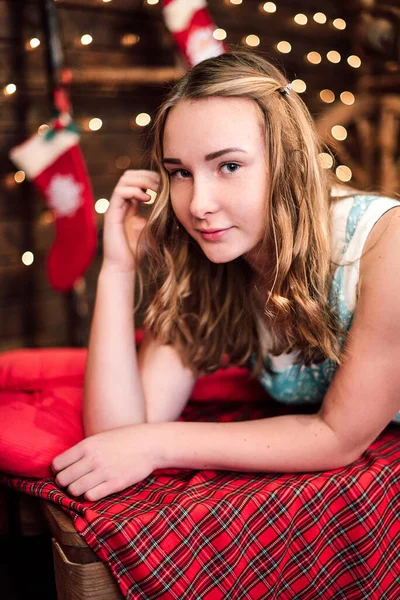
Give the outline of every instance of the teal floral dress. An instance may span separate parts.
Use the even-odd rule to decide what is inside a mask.
[[[360,259],[367,236],[380,217],[389,210],[400,205],[400,201],[389,198],[365,194],[341,197],[331,203],[332,235],[332,260],[338,265],[334,273],[330,290],[329,303],[336,308],[340,323],[344,331],[349,332],[357,302]],[[336,363],[329,359],[321,363],[308,366],[294,363],[299,353],[293,352],[277,356],[267,355],[267,362],[273,371],[273,376],[265,370],[260,377],[260,381],[263,386],[275,400],[288,404],[321,404],[331,382],[337,367]],[[400,425],[400,412],[392,419]],[[343,337],[341,344],[346,341]]]

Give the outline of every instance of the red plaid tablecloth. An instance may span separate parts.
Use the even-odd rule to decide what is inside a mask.
[[[164,599],[215,600],[219,599],[342,600],[400,600],[400,427],[389,426],[356,463],[343,469],[307,474],[244,473],[220,471],[161,471],[122,492],[93,503],[77,501],[56,486],[52,479],[36,480],[2,476],[3,482],[26,493],[44,498],[60,505],[70,514],[78,531],[87,543],[111,569],[124,595],[131,600]],[[248,420],[265,416],[262,403],[216,403],[190,402],[181,418],[188,420]]]

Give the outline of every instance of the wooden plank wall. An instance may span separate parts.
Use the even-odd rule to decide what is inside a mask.
[[[39,196],[28,182],[16,184],[13,178],[16,169],[7,158],[9,149],[36,131],[49,116],[43,36],[39,6],[41,0],[0,0],[0,345],[0,350],[29,346],[61,346],[86,343],[101,258],[101,230],[103,217],[98,214],[99,244],[97,256],[85,277],[86,290],[79,333],[72,331],[69,316],[71,298],[53,291],[46,280],[45,257],[54,235],[54,228]],[[67,65],[75,72],[72,93],[75,120],[83,127],[81,143],[93,185],[96,198],[108,197],[122,172],[116,165],[117,157],[128,156],[130,168],[148,168],[143,155],[149,145],[146,128],[132,127],[132,121],[139,112],[154,113],[167,89],[184,71],[184,65],[163,22],[160,3],[153,6],[142,0],[114,0],[105,4],[99,0],[59,0],[57,4]],[[262,39],[258,50],[270,56],[285,69],[290,79],[301,77],[307,81],[308,89],[304,99],[317,117],[325,108],[318,96],[319,89],[330,88],[338,92],[355,88],[356,74],[345,62],[335,65],[324,60],[322,68],[306,62],[304,55],[315,49],[325,56],[328,50],[336,49],[345,56],[351,53],[351,30],[340,31],[331,26],[332,19],[346,16],[346,3],[326,1],[323,8],[328,17],[327,25],[316,24],[311,17],[321,4],[312,0],[279,2],[276,15],[261,10],[264,3],[256,0],[246,0],[236,7],[225,0],[209,0],[209,9],[216,23],[229,33],[227,43],[240,46],[245,36],[253,32]],[[275,50],[279,40],[289,40],[294,51],[284,56]],[[100,117],[104,124],[98,132],[90,132],[85,128],[91,117]],[[306,27],[296,26],[292,17],[299,12],[307,13],[310,21]],[[126,34],[140,35],[140,42],[132,46],[125,46],[120,42]],[[35,262],[29,267],[22,265],[21,256],[27,250],[34,252]],[[41,38],[42,44],[35,50],[26,50],[25,43],[33,37]],[[17,84],[17,92],[9,97],[1,92],[9,82]],[[85,32],[93,35],[93,43],[83,47],[79,39]]]

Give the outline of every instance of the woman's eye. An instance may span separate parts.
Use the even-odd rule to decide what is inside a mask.
[[[236,163],[226,163],[220,168],[225,167],[240,167],[240,165]],[[229,170],[228,173],[232,173],[236,171],[238,169],[234,168],[234,170]]]
[[[179,179],[183,179],[188,178],[184,176],[182,177],[177,177],[179,173],[189,173],[189,172],[183,169],[179,169],[170,173],[170,177],[174,177]]]

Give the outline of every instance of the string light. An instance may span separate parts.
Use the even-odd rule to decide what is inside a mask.
[[[20,170],[14,174],[14,179],[16,183],[21,183],[25,180],[26,176],[24,171]]]
[[[97,118],[93,118],[89,121],[88,125],[89,129],[93,131],[97,131],[102,128],[103,123],[101,119]]]
[[[55,216],[52,210],[46,210],[40,215],[39,220],[40,224],[44,225],[48,225],[52,224],[55,220]]]
[[[251,34],[245,38],[245,42],[248,46],[255,47],[259,45],[260,43],[260,39],[257,35]]]
[[[355,68],[359,68],[361,65],[361,59],[356,55],[352,55],[347,58],[347,59],[348,64],[352,67]]]
[[[11,83],[7,85],[6,85],[3,90],[4,95],[11,95],[15,93],[17,89],[17,87],[15,84]]]
[[[105,3],[108,3],[112,1],[113,0],[102,0],[104,4]]]
[[[332,127],[331,131],[332,135],[336,140],[341,141],[345,140],[347,137],[347,132],[346,128],[340,125],[337,125]]]
[[[332,23],[332,25],[336,28],[340,30],[344,30],[346,27],[346,21],[340,18],[336,18]]]
[[[104,214],[107,210],[110,204],[108,199],[104,198],[100,198],[100,199],[96,201],[95,206],[95,211],[99,214]]]
[[[140,36],[136,34],[126,34],[122,36],[121,41],[121,45],[127,47],[132,46],[136,44],[140,41]]]
[[[138,114],[135,120],[135,123],[138,125],[143,127],[148,125],[151,121],[151,118],[149,114],[145,113],[141,113],[139,114]]]
[[[29,40],[28,44],[28,48],[31,49],[36,49],[40,44],[41,43],[39,39],[37,38],[33,38]]]
[[[322,58],[320,54],[318,52],[312,51],[307,54],[307,59],[310,63],[314,64],[318,64],[321,63]]]
[[[159,0],[147,0],[147,4],[151,5],[155,5],[158,4]]]
[[[336,169],[335,173],[338,179],[344,182],[347,182],[351,180],[352,176],[352,172],[350,168],[348,166],[344,165],[339,165]]]
[[[328,89],[324,89],[319,94],[322,101],[326,103],[331,103],[335,101],[335,95],[333,91]]]
[[[323,169],[328,169],[332,168],[334,162],[332,156],[328,153],[324,152],[320,152],[318,156],[321,165]]]
[[[340,99],[344,105],[350,105],[354,104],[355,100],[355,97],[351,92],[345,91],[340,94]]]
[[[340,53],[334,50],[330,51],[329,51],[326,56],[329,61],[336,64],[340,62],[341,61],[341,57]]]
[[[308,20],[307,16],[304,14],[300,13],[295,15],[294,20],[298,25],[302,25],[303,26],[307,24]]]
[[[30,251],[26,251],[28,252],[24,252],[21,258],[22,262],[25,266],[30,266],[34,261],[34,256],[32,252]]]
[[[318,12],[313,15],[313,17],[314,21],[320,24],[322,24],[326,23],[327,19],[326,15],[325,14],[321,12]]]
[[[84,45],[88,45],[92,43],[93,39],[93,37],[89,34],[84,34],[81,38],[81,44]]]
[[[227,35],[227,33],[224,29],[218,28],[219,29],[215,29],[213,33],[213,37],[218,40],[222,40],[226,39]]]
[[[268,13],[275,13],[277,9],[276,4],[272,2],[266,2],[263,6],[263,10]]]
[[[290,52],[292,48],[291,44],[289,42],[285,41],[280,41],[276,46],[278,51],[285,54]]]
[[[230,0],[230,3],[235,5],[239,5],[242,4],[242,0]]]
[[[128,168],[130,164],[131,161],[129,157],[127,156],[121,156],[116,159],[116,167],[119,169],[123,170]]]
[[[50,128],[48,124],[43,124],[39,126],[38,130],[37,130],[39,135],[44,135]]]
[[[292,86],[296,93],[304,93],[307,88],[306,83],[302,80],[300,79],[296,79],[292,81]]]

